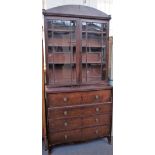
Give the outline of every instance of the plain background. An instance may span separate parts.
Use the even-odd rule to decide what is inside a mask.
[[[1,22],[0,27],[0,108],[0,154],[3,155],[12,154],[21,155],[41,155],[42,153],[42,99],[42,69],[42,46],[41,42],[42,36],[42,1],[34,0],[20,1],[22,0],[15,0],[13,1],[1,1],[0,18]],[[114,123],[113,127],[114,143],[114,155],[120,155],[155,154],[154,144],[155,134],[155,79],[155,41],[154,37],[155,35],[154,0],[114,0],[113,5],[114,9],[112,15],[114,28],[113,33],[114,38],[113,53],[114,60],[113,64],[114,68],[113,74],[114,84]]]

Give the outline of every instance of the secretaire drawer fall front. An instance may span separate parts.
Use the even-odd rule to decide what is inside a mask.
[[[48,105],[49,107],[66,106],[76,105],[83,104],[97,103],[102,102],[107,102],[111,101],[111,91],[109,90],[102,90],[100,91],[90,91],[82,92],[64,93],[60,93],[48,94]]]

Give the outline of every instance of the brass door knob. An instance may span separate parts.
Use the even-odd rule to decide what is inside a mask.
[[[98,134],[98,130],[96,130],[96,134]]]
[[[96,118],[96,122],[99,122],[98,118]]]
[[[68,138],[66,134],[65,133],[64,137],[66,141],[67,139]]]
[[[99,96],[97,95],[94,97],[97,99],[99,99]]]
[[[67,111],[64,111],[64,115],[66,116],[67,115]]]
[[[67,97],[64,97],[63,101],[64,100],[65,103],[67,101]]]
[[[99,108],[97,106],[96,111],[97,112],[99,112]]]
[[[66,122],[64,122],[64,126],[68,126],[68,123]]]

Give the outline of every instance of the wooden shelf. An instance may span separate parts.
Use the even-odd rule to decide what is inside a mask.
[[[82,33],[87,33],[85,32],[90,33],[103,34],[101,33],[106,34],[106,32],[102,31],[82,31]]]
[[[52,62],[56,64],[69,63],[75,63],[76,61],[76,55],[75,54],[67,53],[51,53],[53,54],[48,54],[48,62]]]
[[[66,47],[71,46],[76,46],[76,40],[69,41],[71,40],[69,39],[48,39],[48,46],[68,46]]]
[[[75,32],[75,30],[68,30],[56,29],[48,28],[48,31],[59,32]]]
[[[63,64],[61,65],[66,64],[76,64],[76,62],[48,62],[48,64]]]
[[[103,43],[100,43],[94,40],[89,40],[85,41],[87,40],[82,40],[82,47],[101,47],[106,46],[101,44]],[[104,42],[104,44],[105,44],[105,43]]]

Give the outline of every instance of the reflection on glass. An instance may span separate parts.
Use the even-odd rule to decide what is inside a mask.
[[[67,39],[75,39],[75,32],[59,32],[55,31],[54,33],[53,31],[53,38],[64,39],[64,38]]]
[[[82,22],[82,31],[87,31],[85,30],[90,31],[102,31],[103,24],[102,23],[88,22]]]
[[[87,23],[87,30],[90,31],[102,31],[102,24],[100,23]]]
[[[87,52],[101,52],[102,50],[102,48],[100,47],[87,47]]]
[[[86,22],[82,22],[82,31],[86,31]]]
[[[75,22],[76,21],[72,21],[58,20],[53,20],[53,29],[66,30],[75,30],[75,25],[76,27]]]

